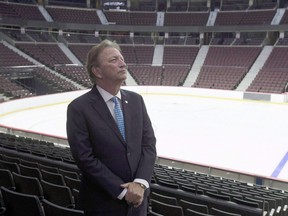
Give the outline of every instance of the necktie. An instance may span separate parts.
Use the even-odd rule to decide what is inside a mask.
[[[125,141],[125,130],[123,114],[118,100],[116,96],[114,96],[114,97],[110,99],[114,102],[115,106],[114,105],[115,119],[116,121],[121,134]]]

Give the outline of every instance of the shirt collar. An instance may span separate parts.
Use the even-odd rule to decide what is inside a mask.
[[[98,90],[100,94],[106,103],[113,97],[115,96],[111,94],[99,86],[97,84],[96,87]],[[119,91],[116,95],[118,99],[122,100],[121,99],[121,92]]]

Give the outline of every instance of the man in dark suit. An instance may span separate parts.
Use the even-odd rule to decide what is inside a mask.
[[[77,165],[82,173],[80,196],[80,200],[86,216],[95,216],[99,215],[104,216],[146,216],[148,204],[147,197],[149,193],[149,185],[153,171],[156,155],[156,140],[150,119],[147,112],[143,99],[139,94],[131,91],[120,89],[127,76],[126,65],[119,46],[114,42],[105,40],[91,49],[87,56],[86,68],[94,85],[90,91],[72,101],[69,105],[67,111],[67,136],[71,151]],[[124,116],[124,128],[118,129],[118,114],[113,112],[118,101]],[[116,102],[111,100],[116,95]],[[125,131],[121,134],[122,129]]]

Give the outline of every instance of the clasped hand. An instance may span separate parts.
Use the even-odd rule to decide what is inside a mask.
[[[132,205],[137,208],[138,207],[142,204],[144,197],[144,190],[140,185],[139,183],[134,182],[130,182],[121,185],[122,188],[126,188],[127,190],[127,194],[126,192],[125,198],[126,202],[130,205]]]

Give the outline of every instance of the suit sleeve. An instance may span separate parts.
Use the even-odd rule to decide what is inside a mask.
[[[154,166],[157,154],[156,149],[156,139],[152,125],[150,118],[147,112],[147,110],[143,99],[141,96],[142,110],[143,120],[142,125],[143,123],[142,141],[141,146],[142,146],[142,150],[140,162],[137,170],[136,177],[138,179],[145,179],[148,183],[149,181],[150,183],[152,174],[153,174]]]

